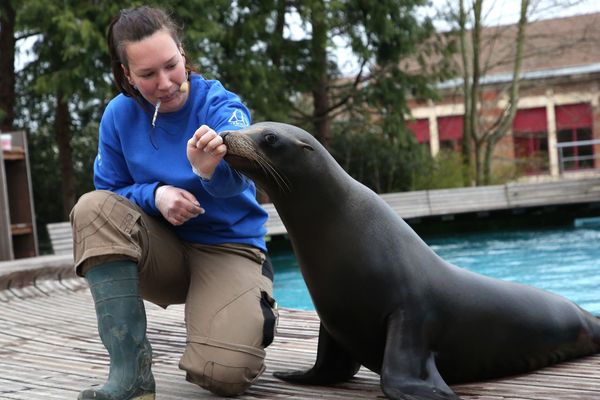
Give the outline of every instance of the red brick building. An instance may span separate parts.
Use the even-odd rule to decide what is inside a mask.
[[[600,145],[594,142],[600,138],[600,13],[531,22],[527,28],[518,111],[512,125],[512,132],[501,140],[495,148],[494,168],[503,163],[511,163],[520,167],[521,171],[527,175],[541,177],[557,177],[564,174],[580,173],[600,167]],[[413,120],[409,125],[418,141],[429,147],[432,154],[437,154],[441,148],[459,149],[463,132],[463,116],[462,79],[457,79],[440,84],[442,100],[425,104],[414,102],[411,107]],[[516,32],[516,25],[485,28],[482,34],[482,95],[480,101],[480,112],[491,121],[502,109],[507,102],[512,73]]]

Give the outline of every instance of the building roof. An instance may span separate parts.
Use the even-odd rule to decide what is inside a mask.
[[[529,22],[526,28],[526,38],[521,76],[522,79],[540,79],[568,77],[600,72],[600,12],[574,16],[534,21]],[[483,27],[481,35],[480,63],[482,84],[499,84],[511,81],[513,71],[517,26],[517,24]],[[459,86],[462,82],[462,64],[460,51],[457,49],[452,61],[453,68],[457,70],[456,77],[441,83],[438,87],[443,89]],[[406,60],[407,70],[413,70],[418,67],[413,60]],[[429,59],[432,64],[441,62],[438,54]],[[445,39],[453,38],[452,33],[440,34]],[[471,42],[471,34],[467,33],[468,47]]]
[[[521,75],[521,79],[526,80],[553,78],[570,77],[578,75],[600,73],[600,63],[596,63],[597,64],[584,65],[560,68],[535,70],[522,72]],[[480,84],[487,85],[510,83],[512,80],[512,70],[511,72],[492,74],[483,76],[480,80]],[[462,78],[458,78],[454,79],[448,80],[437,85],[438,88],[443,89],[455,87],[462,84]]]
[[[582,15],[536,21],[530,22],[526,28],[526,39],[522,69],[524,73],[533,71],[554,70],[600,64],[600,12]],[[484,28],[482,35],[483,42],[482,63],[485,67],[485,75],[492,75],[510,73],[513,65],[517,28],[516,24]]]

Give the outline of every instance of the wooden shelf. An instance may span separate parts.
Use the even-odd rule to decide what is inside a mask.
[[[34,231],[33,230],[32,224],[22,223],[18,224],[11,224],[11,229],[12,235],[23,235],[30,234]]]
[[[35,221],[35,213],[33,203],[33,193],[28,155],[27,136],[24,131],[8,132],[11,137],[11,150],[0,150],[0,260],[8,260],[38,256],[37,235]]]
[[[3,150],[3,158],[6,160],[24,160],[25,158],[25,151],[23,148],[19,147],[14,147],[10,150]]]

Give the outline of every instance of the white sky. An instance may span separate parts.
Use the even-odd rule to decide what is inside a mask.
[[[530,21],[535,20],[545,19],[600,12],[600,0],[531,0],[532,13],[530,15]],[[485,24],[490,25],[510,24],[518,21],[521,0],[483,0],[483,14],[485,17]],[[429,0],[431,5],[424,10],[425,14],[435,18],[436,11],[449,5],[457,10],[458,6],[458,0]],[[435,25],[442,29],[447,26],[442,20]],[[472,0],[465,0],[465,6],[472,4]]]

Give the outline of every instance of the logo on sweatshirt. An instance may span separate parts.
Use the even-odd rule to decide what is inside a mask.
[[[231,116],[228,121],[230,123],[235,126],[243,128],[243,127],[247,127],[249,125],[248,121],[246,117],[242,111],[238,109],[239,110],[234,110]]]

